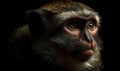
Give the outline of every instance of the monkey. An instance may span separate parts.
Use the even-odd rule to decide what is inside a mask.
[[[100,71],[102,67],[101,53],[99,52],[102,50],[101,43],[101,39],[99,35],[100,21],[101,23],[99,14],[95,10],[88,6],[80,2],[77,2],[70,0],[63,1],[59,0],[48,3],[37,9],[32,10],[28,11],[27,12],[25,16],[26,24],[18,28],[13,32],[9,42],[10,42],[8,52],[8,63],[14,63],[15,65],[20,64],[29,64],[33,65],[33,66],[38,64],[39,69],[45,71],[49,70],[56,71]]]

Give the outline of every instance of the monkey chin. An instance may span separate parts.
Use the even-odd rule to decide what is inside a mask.
[[[77,57],[78,60],[84,62],[90,59],[94,54],[94,50],[84,50],[86,51],[82,51]]]

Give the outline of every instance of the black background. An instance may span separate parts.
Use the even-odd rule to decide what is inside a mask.
[[[119,71],[119,51],[120,53],[119,48],[120,47],[119,44],[120,43],[119,36],[119,18],[119,11],[118,13],[119,8],[118,3],[120,2],[113,0],[77,0],[75,1],[80,1],[85,4],[93,8],[97,11],[98,11],[102,19],[100,34],[103,42],[102,47],[103,45],[102,57],[104,65],[104,71]],[[32,9],[38,8],[44,4],[45,3],[52,1],[52,0],[45,1],[39,0],[40,1],[36,0],[14,0],[16,1],[9,0],[5,0],[0,3],[2,3],[1,13],[2,11],[0,18],[1,16],[1,20],[2,18],[0,25],[1,35],[1,44],[0,50],[1,58],[2,60],[5,53],[4,52],[7,41],[10,34],[14,29],[22,25],[23,25],[22,20],[23,14],[24,16],[24,11],[26,11]]]

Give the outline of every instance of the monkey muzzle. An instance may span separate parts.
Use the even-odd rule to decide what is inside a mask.
[[[78,46],[74,47],[75,49],[72,54],[74,55],[72,56],[76,57],[74,58],[80,61],[86,61],[90,59],[95,53],[96,48],[97,50],[96,46],[96,42],[94,41],[87,43],[89,42],[83,41],[81,42],[80,43]]]

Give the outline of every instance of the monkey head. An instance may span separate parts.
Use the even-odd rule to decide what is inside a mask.
[[[101,42],[99,37],[98,32],[100,25],[100,18],[97,12],[95,11],[91,8],[79,2],[67,1],[69,2],[58,1],[54,1],[54,2],[47,4],[38,9],[32,10],[27,13],[27,22],[29,31],[31,35],[32,40],[33,40],[31,45],[33,50],[36,55],[36,61],[38,61],[41,65],[43,67],[47,67],[54,70],[56,69],[59,71],[63,69],[63,70],[68,71],[66,70],[75,71],[86,71],[84,70],[91,71],[97,71],[99,70],[100,62],[100,58]]]

